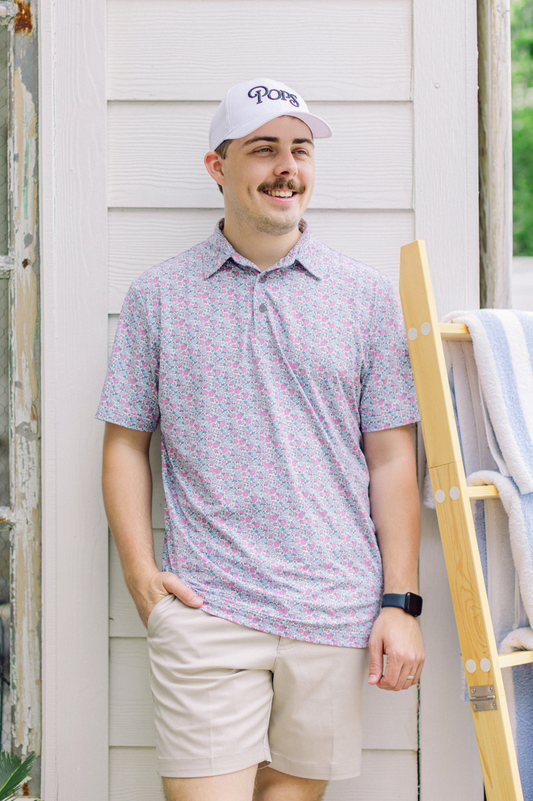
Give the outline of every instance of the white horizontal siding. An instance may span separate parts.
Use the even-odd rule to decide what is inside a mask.
[[[223,209],[110,209],[108,221],[109,311],[113,315],[120,311],[125,294],[132,281],[148,268],[186,250],[209,236],[222,213]],[[318,239],[342,253],[376,267],[396,283],[398,275],[400,246],[414,239],[414,214],[409,211],[390,212],[372,211],[365,212],[309,209],[305,216],[313,232]]]
[[[108,104],[108,202],[110,206],[146,208],[222,208],[222,196],[202,163],[207,148],[209,125],[217,103],[139,103],[125,102]],[[314,103],[311,110],[327,119],[334,131],[335,140],[317,140],[316,145],[316,184],[310,208],[345,209],[410,209],[412,205],[412,159],[413,117],[411,103],[350,103],[336,104]]]
[[[342,253],[375,266],[396,282],[400,246],[414,238],[413,189],[413,110],[411,100],[411,0],[234,0],[107,0],[108,89],[108,205],[109,345],[114,337],[118,313],[129,284],[145,269],[181,252],[209,236],[223,211],[223,198],[203,167],[210,121],[217,104],[231,85],[258,75],[278,78],[300,91],[315,112],[329,121],[335,133],[332,141],[317,141],[317,172],[314,198],[305,216],[317,238]],[[110,801],[161,801],[160,783],[155,771],[154,734],[148,679],[146,635],[124,583],[116,550],[111,544],[110,563]],[[417,691],[393,695],[368,686],[365,691],[364,770],[360,779],[332,784],[327,795],[329,801],[384,798],[413,801],[417,791]],[[154,506],[152,518],[157,561],[161,559],[164,519],[157,435],[153,438]],[[287,58],[288,46],[295,56]]]
[[[108,95],[109,99],[164,100],[219,100],[233,84],[258,76],[276,78],[301,92],[305,100],[406,100],[410,98],[411,64],[411,0],[276,0],[226,0],[204,0],[201,4],[194,0],[109,0],[107,22],[108,62]]]
[[[363,752],[362,774],[359,778],[343,781],[331,782],[326,791],[325,801],[376,801],[376,799],[388,799],[395,801],[414,801],[417,796],[417,755],[411,751],[384,752],[371,750]],[[162,801],[161,782],[156,773],[156,763],[155,748],[112,747],[110,751],[110,801]]]
[[[328,785],[323,801],[377,801],[383,799],[389,801],[414,801],[417,797],[417,754],[412,751],[386,751],[369,750],[363,751],[361,776],[355,779],[332,782]]]
[[[117,314],[109,314],[108,319],[108,358],[110,357],[118,323],[119,315]]]

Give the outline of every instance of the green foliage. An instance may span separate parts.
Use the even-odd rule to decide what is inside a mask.
[[[512,0],[511,7],[511,45],[513,89],[517,89],[521,86],[528,87],[533,87],[533,2],[529,0]]]
[[[513,227],[514,255],[533,256],[533,107],[524,107],[513,111]]]
[[[513,103],[513,190],[514,254],[524,256],[533,256],[533,0],[511,0],[511,40]]]
[[[0,752],[0,801],[6,801],[12,797],[15,791],[19,786],[28,776],[36,757],[34,753],[30,754],[27,758],[23,760],[16,755],[5,752]]]

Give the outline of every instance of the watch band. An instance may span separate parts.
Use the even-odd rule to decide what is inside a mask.
[[[403,609],[407,613],[415,617],[419,617],[422,611],[423,599],[419,595],[409,592],[405,594],[389,593],[383,594],[382,607],[395,607]]]

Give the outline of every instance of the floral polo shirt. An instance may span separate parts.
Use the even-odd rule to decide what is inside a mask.
[[[153,431],[161,425],[163,478],[166,503],[166,532],[162,570],[174,572],[204,599],[203,611],[249,627],[298,640],[364,648],[379,610],[382,587],[381,558],[369,509],[369,476],[361,445],[362,433],[410,424],[419,418],[399,301],[389,281],[376,270],[342,255],[315,240],[302,220],[300,240],[289,254],[264,272],[238,254],[224,237],[222,220],[210,238],[184,253],[148,270],[132,284],[123,305],[110,365],[97,417],[134,430]]]

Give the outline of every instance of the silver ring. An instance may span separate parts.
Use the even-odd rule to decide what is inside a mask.
[[[412,680],[416,677],[414,676],[407,676],[407,678],[406,676],[407,680]]]

